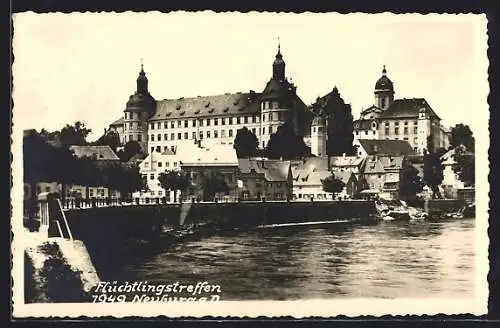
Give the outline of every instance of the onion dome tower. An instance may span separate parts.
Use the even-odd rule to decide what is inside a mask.
[[[124,119],[124,142],[133,141],[137,141],[141,146],[144,151],[147,151],[148,120],[156,112],[156,101],[151,95],[148,90],[148,81],[141,59],[141,69],[136,81],[137,88],[135,93],[129,97],[126,105]]]
[[[387,70],[384,64],[382,72],[382,75],[377,81],[375,85],[375,92],[374,90],[375,98],[375,106],[383,110],[389,109],[394,100],[394,88],[393,83],[387,76]]]
[[[295,130],[296,126],[296,118],[293,111],[294,101],[296,98],[296,87],[286,79],[285,72],[286,65],[282,55],[279,41],[278,43],[278,50],[272,65],[272,75],[261,95],[261,121],[260,145],[263,149],[267,144],[271,135],[277,131],[278,127],[288,121],[293,122]]]

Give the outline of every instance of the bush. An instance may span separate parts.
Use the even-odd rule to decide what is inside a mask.
[[[45,284],[44,288],[47,296],[51,302],[86,302],[91,300],[90,294],[89,294],[84,291],[81,277],[81,272],[73,270],[69,264],[65,260],[57,244],[46,244],[42,246],[42,250],[48,258],[45,260],[44,265],[40,273],[40,275],[44,278]]]

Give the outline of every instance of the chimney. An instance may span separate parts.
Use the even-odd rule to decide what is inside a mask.
[[[375,153],[379,152],[378,151],[378,147],[375,143],[373,146],[372,144],[372,151]]]
[[[254,90],[250,90],[249,93],[249,94],[248,98],[250,102],[251,102],[255,101],[256,97],[255,91]]]

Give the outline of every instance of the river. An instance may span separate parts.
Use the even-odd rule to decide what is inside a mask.
[[[205,281],[222,286],[221,300],[282,300],[347,297],[378,297],[385,298],[408,297],[468,297],[473,295],[475,288],[475,219],[464,219],[437,222],[380,222],[372,224],[342,223],[316,227],[306,226],[251,231],[213,236],[176,245],[146,257],[128,259],[113,274],[114,280],[147,281],[152,284],[169,282],[192,283]]]

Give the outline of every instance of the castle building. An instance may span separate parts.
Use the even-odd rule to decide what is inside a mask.
[[[450,141],[449,133],[440,123],[440,118],[424,98],[398,99],[394,99],[395,92],[393,82],[388,78],[386,69],[384,65],[381,76],[377,81],[375,85],[374,95],[375,104],[362,111],[359,119],[354,122],[354,140],[366,139],[401,140],[407,141],[416,152],[422,154],[428,147],[428,138],[430,138],[434,149],[441,148],[448,148]]]
[[[272,75],[261,94],[252,90],[246,93],[237,92],[233,94],[227,93],[221,95],[190,97],[175,99],[155,100],[148,90],[148,81],[142,65],[137,82],[136,92],[130,96],[124,111],[124,116],[111,124],[109,129],[119,133],[122,144],[136,140],[147,153],[156,152],[164,152],[186,144],[194,144],[203,141],[203,145],[218,144],[232,145],[239,129],[246,127],[258,138],[260,147],[265,148],[271,135],[275,133],[278,127],[286,122],[292,122],[296,135],[303,136],[308,133],[307,118],[310,114],[307,107],[297,94],[296,86],[287,79],[285,73],[285,62],[279,45],[272,67]]]

